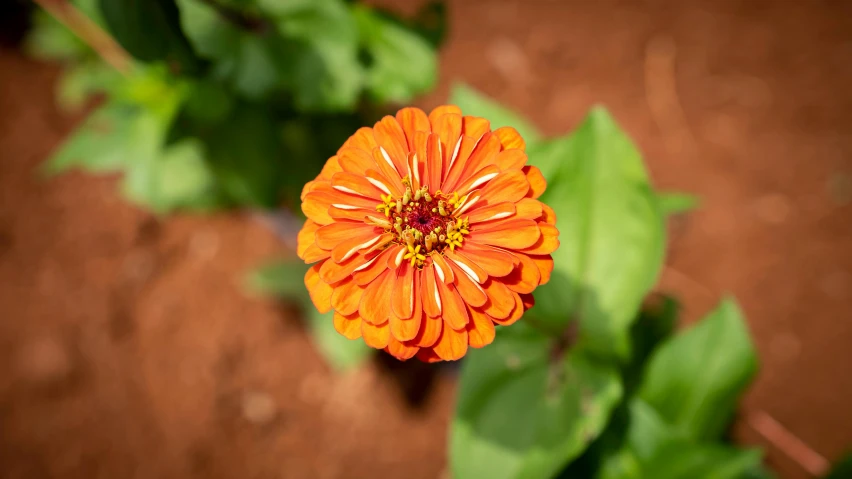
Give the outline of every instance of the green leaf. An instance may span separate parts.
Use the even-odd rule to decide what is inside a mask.
[[[309,266],[298,260],[283,260],[266,264],[251,272],[246,281],[246,289],[255,294],[290,299],[302,304],[310,305],[310,299],[304,282],[304,278]]]
[[[713,440],[721,437],[731,417],[739,397],[755,375],[757,368],[756,354],[743,318],[735,302],[726,298],[717,309],[695,326],[664,343],[655,353],[649,362],[639,396],[653,407],[668,422],[686,433],[690,438]]]
[[[514,127],[529,144],[538,142],[541,136],[533,124],[516,113],[501,105],[493,99],[462,83],[456,83],[452,88],[449,102],[460,107],[463,114],[479,116],[488,119],[491,123],[491,128],[495,129],[505,126]],[[550,177],[546,177],[550,182]]]
[[[673,297],[663,296],[643,307],[637,319],[630,328],[630,359],[624,368],[623,375],[626,391],[631,395],[641,383],[647,361],[656,347],[674,332],[679,311],[679,305]]]
[[[99,61],[87,61],[69,66],[63,72],[57,84],[57,101],[60,107],[67,111],[73,111],[82,108],[91,97],[97,94],[108,92],[115,83],[122,80],[121,75],[114,68]]]
[[[661,266],[664,246],[664,225],[641,158],[635,147],[603,108],[594,108],[574,135],[545,143],[542,149],[529,148],[529,162],[544,171],[549,186],[540,200],[554,208],[562,246],[553,253],[556,279],[536,290],[536,307],[529,312],[544,322],[563,328],[573,317],[580,321],[580,345],[604,356],[626,357],[629,351],[628,331],[643,298],[655,282]]]
[[[700,205],[700,200],[695,196],[682,193],[657,193],[659,208],[665,216],[685,213],[695,209]]]
[[[191,47],[181,29],[178,9],[175,0],[100,0],[99,4],[107,29],[126,51],[143,62],[170,61],[179,63],[188,70],[194,70],[199,66]]]
[[[321,353],[333,368],[338,371],[344,371],[358,366],[371,356],[375,350],[367,346],[361,339],[349,340],[336,331],[333,324],[333,311],[323,314],[319,312],[311,305],[306,308],[312,339]]]
[[[437,58],[434,50],[427,41],[414,31],[405,27],[398,22],[390,20],[378,12],[365,7],[361,7],[354,10],[360,33],[362,43],[370,61],[367,70],[367,84],[369,92],[376,101],[402,103],[410,101],[413,97],[431,89],[435,85],[437,74]]]
[[[747,473],[760,465],[762,457],[761,450],[740,450],[725,445],[709,444],[694,444],[687,442],[671,443],[661,449],[655,457],[645,466],[646,476],[656,479],[740,479]]]
[[[57,20],[46,12],[39,10],[33,14],[33,25],[25,40],[24,49],[30,55],[38,59],[56,61],[77,61],[94,55],[90,47],[72,32]]]
[[[617,371],[573,351],[562,357],[553,357],[554,340],[521,322],[509,328],[499,329],[494,343],[485,349],[470,351],[463,365],[456,415],[451,428],[450,455],[453,474],[457,479],[486,477],[490,479],[552,477],[573,458],[580,454],[604,428],[611,412],[622,396]]]

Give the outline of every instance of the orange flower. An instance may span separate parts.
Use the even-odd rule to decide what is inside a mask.
[[[395,117],[386,116],[372,128],[360,128],[326,164],[318,177],[303,188],[302,209],[308,219],[298,236],[298,254],[307,264],[313,263],[304,280],[315,305],[322,313],[334,309],[334,328],[350,340],[361,337],[368,346],[381,349],[404,361],[416,355],[423,361],[456,360],[465,355],[469,346],[477,349],[493,342],[496,325],[511,325],[533,304],[532,290],[548,281],[554,264],[550,255],[558,246],[554,211],[537,200],[547,186],[538,168],[526,165],[525,142],[514,128],[506,127],[491,131],[489,120],[463,115],[457,106],[440,106],[427,115],[418,108],[402,108]]]

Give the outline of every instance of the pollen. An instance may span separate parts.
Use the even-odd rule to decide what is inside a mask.
[[[422,267],[428,255],[439,254],[448,248],[451,252],[463,246],[465,235],[470,233],[469,218],[457,218],[456,214],[468,197],[460,197],[458,193],[446,194],[439,191],[430,192],[427,186],[412,190],[410,178],[405,177],[402,182],[406,189],[402,196],[395,198],[391,195],[382,195],[382,201],[375,209],[391,219],[391,227],[386,231],[393,234],[395,243],[405,245],[406,251],[403,258],[409,261],[412,266]]]

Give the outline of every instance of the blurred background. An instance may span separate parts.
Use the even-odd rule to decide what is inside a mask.
[[[26,1],[3,2],[0,67],[0,478],[68,477],[375,477],[446,478],[446,429],[453,411],[455,368],[394,363],[383,356],[345,374],[335,374],[317,352],[291,308],[245,293],[243,277],[270,257],[292,256],[275,219],[242,210],[213,214],[179,213],[165,218],[125,201],[117,190],[118,176],[97,177],[76,171],[49,179],[38,170],[98,101],[71,115],[57,106],[55,92],[61,66],[34,59],[21,47],[33,6]],[[437,88],[414,102],[425,109],[444,103],[454,82],[464,81],[524,115],[549,136],[572,130],[593,104],[604,104],[641,149],[657,188],[695,193],[701,200],[699,209],[670,221],[667,260],[658,287],[681,298],[686,324],[704,315],[724,294],[735,294],[743,308],[760,357],[761,371],[745,398],[732,434],[737,443],[766,447],[768,464],[782,478],[805,478],[843,456],[852,439],[852,164],[852,2],[838,0],[544,1],[447,1],[448,32],[439,52]],[[415,14],[422,1],[371,1],[403,16]]]

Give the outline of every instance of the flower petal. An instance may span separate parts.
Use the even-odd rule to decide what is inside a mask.
[[[477,207],[504,202],[508,202],[515,203],[522,199],[529,192],[529,184],[521,171],[517,170],[511,170],[502,172],[496,176],[486,185],[481,189],[480,193],[487,202],[481,202]]]
[[[336,312],[342,315],[348,316],[357,313],[364,288],[356,284],[352,278],[348,278],[335,285],[331,298],[331,303]]]
[[[332,156],[325,164],[323,168],[317,178],[328,181],[332,178],[335,173],[343,171],[338,159],[338,156]]]
[[[315,233],[320,227],[319,225],[311,220],[306,220],[302,228],[299,232],[297,238],[297,256],[304,260],[305,258],[304,254],[310,246],[315,245]]]
[[[515,254],[521,261],[520,265],[507,276],[501,279],[505,285],[514,292],[526,294],[532,293],[539,284],[541,279],[541,273],[533,260],[528,256],[524,254]]]
[[[374,127],[374,136],[379,147],[380,154],[383,156],[387,155],[393,163],[400,176],[405,176],[407,155],[409,150],[405,135],[402,128],[396,118],[388,115],[382,118]],[[380,160],[376,158],[377,163]]]
[[[524,253],[529,254],[549,254],[555,251],[559,245],[558,234],[558,230],[552,225],[545,223],[538,223],[541,234],[540,238],[532,246],[520,250]]]
[[[499,140],[490,133],[486,133],[478,142],[475,146],[468,159],[465,161],[464,168],[455,181],[453,181],[448,177],[446,183],[441,187],[446,191],[460,190],[460,184],[471,183],[468,181],[473,174],[479,176],[478,172],[487,167],[495,167],[497,172],[499,169],[495,164],[495,160],[500,150]]]
[[[417,355],[416,354],[417,359],[423,362],[428,363],[435,363],[443,360],[436,354],[432,348],[421,348]]]
[[[339,151],[338,158],[342,171],[360,175],[362,175],[369,169],[376,169],[377,165],[371,153],[372,149],[366,150],[358,148],[344,147]]]
[[[344,279],[351,274],[357,268],[365,264],[367,260],[365,256],[360,254],[355,255],[339,263],[327,260],[322,263],[319,273],[322,280],[329,284],[333,284]]]
[[[407,107],[398,111],[396,115],[396,119],[402,128],[408,145],[409,151],[415,151],[415,132],[431,132],[431,125],[427,116],[421,109],[414,107]]]
[[[376,349],[383,349],[388,346],[390,338],[390,329],[387,323],[379,325],[375,325],[363,320],[361,322],[361,332],[366,345]]]
[[[344,143],[344,147],[350,147],[359,148],[368,152],[377,147],[372,128],[366,127],[361,127]]]
[[[436,134],[430,134],[427,139],[426,148],[426,158],[424,168],[424,184],[429,187],[433,192],[440,188],[442,181],[443,163],[440,144],[440,137]]]
[[[469,308],[468,311],[471,319],[466,328],[468,335],[469,345],[474,348],[481,348],[493,342],[496,332],[494,324],[490,317],[483,312],[475,308]]]
[[[492,226],[473,229],[466,239],[479,243],[511,249],[520,249],[529,247],[535,244],[541,234],[536,222],[531,220],[511,220],[509,221],[497,222]]]
[[[556,223],[556,216],[554,210],[546,204],[542,203],[542,216],[539,220],[548,224],[555,225]]]
[[[364,286],[371,283],[381,274],[387,270],[386,262],[388,257],[391,253],[391,248],[388,248],[369,260],[363,265],[355,270],[352,274],[354,281],[359,285]]]
[[[514,205],[516,209],[515,218],[536,220],[543,215],[542,203],[537,200],[530,198],[523,198]]]
[[[393,282],[395,278],[395,272],[386,269],[381,275],[364,289],[358,309],[359,314],[365,322],[373,324],[382,324],[388,322],[390,315],[390,298]]]
[[[444,327],[438,340],[433,348],[436,355],[442,359],[448,361],[457,360],[461,358],[466,354],[468,347],[468,332],[464,329],[458,331],[448,327]]]
[[[396,276],[394,280],[390,299],[392,311],[398,318],[403,319],[411,318],[414,310],[415,297],[414,284],[415,268],[410,263],[406,261],[395,271]],[[407,340],[412,338],[397,338],[401,340]]]
[[[320,278],[319,272],[323,264],[331,262],[332,261],[326,261],[314,265],[306,272],[304,281],[311,299],[314,305],[320,313],[327,313],[332,309],[331,298],[333,291],[332,287]]]
[[[455,280],[455,285],[456,289],[466,304],[478,307],[484,305],[488,299],[483,289],[476,283],[472,277],[459,267],[460,263],[450,260],[449,259],[448,263],[454,268]]]
[[[447,285],[437,280],[436,284],[440,295],[442,306],[442,316],[445,322],[453,329],[463,329],[468,322],[467,311],[464,301],[456,289],[455,285],[451,284]]]
[[[508,275],[514,268],[514,258],[510,254],[498,249],[485,245],[478,244],[471,241],[465,241],[463,249],[463,255],[470,259],[470,261],[476,264],[490,277],[502,277]]]
[[[449,284],[454,282],[454,276],[452,271],[446,261],[444,257],[440,255],[433,255],[432,257],[435,270],[436,277],[439,281],[444,283]]]
[[[433,125],[433,132],[439,136],[441,143],[441,150],[443,162],[443,173],[445,178],[447,173],[457,158],[459,152],[461,135],[462,121],[461,115],[457,114],[446,114],[437,118]]]
[[[385,183],[394,196],[400,196],[405,189],[402,183],[401,178],[406,174],[407,170],[405,167],[405,157],[400,162],[402,166],[397,167],[395,161],[389,155],[385,156],[382,149],[378,148],[373,150],[373,157],[376,164],[377,170],[381,177],[382,183]],[[370,171],[368,170],[368,177]]]
[[[512,324],[522,317],[525,311],[524,305],[519,294],[513,292],[512,296],[512,300],[515,302],[514,307],[510,315],[504,319],[500,319],[492,316],[492,320],[496,323],[503,326],[508,326]]]
[[[491,279],[482,286],[490,300],[483,306],[482,310],[493,318],[507,318],[512,312],[515,306],[515,301],[513,297],[518,294],[512,291],[504,284],[500,280]]]
[[[456,262],[455,265],[461,268],[464,272],[468,274],[472,280],[480,284],[484,283],[487,279],[487,274],[477,263],[473,261],[462,252],[445,251],[448,263]],[[457,271],[452,272],[457,276]]]
[[[376,245],[382,239],[382,235],[378,234],[377,231],[382,231],[374,228],[373,230],[362,230],[353,231],[351,237],[341,242],[332,249],[332,258],[335,262],[340,263],[348,259],[357,253]]]
[[[537,167],[529,165],[523,167],[522,171],[523,171],[530,186],[530,188],[526,196],[533,198],[538,198],[546,190],[546,181],[541,172]]]
[[[469,177],[460,185],[452,189],[462,196],[467,194],[473,190],[482,186],[491,181],[500,174],[499,168],[495,165],[491,164],[484,167]]]
[[[500,152],[495,159],[495,163],[502,171],[513,170],[520,170],[527,162],[528,158],[524,151],[519,149],[507,149]]]
[[[365,197],[379,202],[382,195],[386,193],[373,184],[362,174],[356,174],[348,172],[338,172],[332,178],[332,187],[337,190],[342,192]]]
[[[494,130],[494,134],[499,138],[504,150],[505,149],[517,149],[524,150],[526,145],[524,140],[515,128],[506,126]]]
[[[429,113],[428,117],[432,125],[432,130],[435,131],[435,125],[438,118],[446,114],[456,114],[461,115],[461,110],[458,106],[452,105],[443,105],[435,108]]]
[[[430,317],[424,314],[421,320],[421,326],[416,336],[408,343],[420,347],[431,347],[437,342],[440,337],[444,322],[441,317]]]
[[[475,141],[480,139],[484,134],[490,132],[490,121],[486,119],[474,116],[463,116],[462,121],[462,130],[463,134],[474,139]]]
[[[391,335],[389,339],[388,346],[384,349],[390,354],[401,361],[405,361],[415,356],[420,349],[419,347],[400,342]]]
[[[540,273],[541,278],[538,285],[543,285],[549,282],[554,266],[554,261],[550,255],[530,255],[530,259],[535,263]]]
[[[516,214],[516,207],[514,203],[508,202],[504,202],[500,203],[492,204],[472,210],[469,215],[470,224],[473,224],[502,219]]]
[[[400,341],[408,341],[414,339],[420,331],[423,318],[423,314],[421,306],[420,287],[420,281],[421,272],[418,270],[414,276],[414,286],[411,295],[413,299],[413,310],[410,318],[402,318],[396,314],[392,307],[390,318],[391,333],[393,337]],[[408,268],[413,270],[415,268]]]
[[[378,236],[382,231],[372,226],[363,223],[347,222],[335,222],[328,225],[323,226],[316,231],[315,236],[317,245],[322,248],[327,250],[331,250],[347,239],[356,236],[361,237],[374,236]]]
[[[310,264],[330,257],[332,252],[319,248],[314,242],[304,251],[302,258],[306,264]]]
[[[436,280],[436,276],[434,267],[425,267],[423,270],[421,299],[423,310],[427,317],[438,318],[442,315],[442,305],[439,293],[437,289]],[[431,344],[419,344],[422,346],[431,346]]]
[[[336,311],[333,320],[336,331],[348,339],[352,340],[360,338],[362,334],[361,329],[362,319],[356,314],[349,316],[345,316]]]

